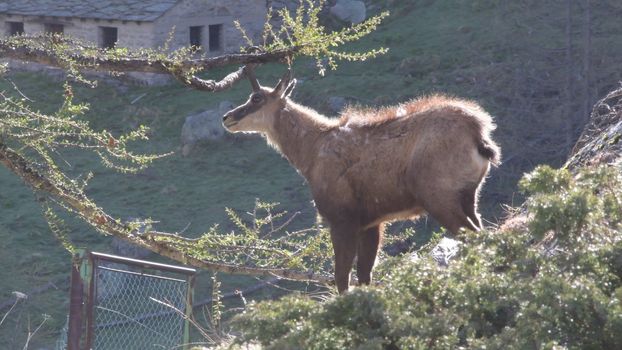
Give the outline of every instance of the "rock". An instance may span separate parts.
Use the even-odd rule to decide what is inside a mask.
[[[111,244],[113,254],[118,255],[124,257],[136,259],[143,259],[149,256],[152,253],[149,250],[116,237],[113,237]],[[137,230],[136,234],[140,235],[145,232],[146,227],[142,219],[132,218],[134,217],[130,217],[126,220],[129,222],[139,222],[140,224]]]
[[[269,0],[269,4],[268,5],[274,10],[272,11],[277,11],[281,9],[286,8],[292,13],[294,13],[300,4],[298,1],[294,0]]]
[[[461,242],[447,237],[443,237],[438,243],[430,252],[430,254],[434,260],[438,263],[439,266],[447,267],[451,259],[459,252],[460,248]],[[411,253],[410,259],[414,261],[418,260],[420,257],[418,252]]]
[[[565,167],[573,170],[583,166],[592,166],[600,164],[618,164],[622,165],[622,87],[611,92],[604,98],[596,103],[592,111],[589,121],[573,149]]]
[[[461,242],[456,240],[445,237],[443,237],[436,246],[432,249],[431,254],[433,259],[437,261],[439,265],[444,266],[448,266],[451,259],[458,253],[460,248]]]
[[[191,151],[193,146],[198,142],[220,140],[225,136],[225,131],[222,125],[222,116],[229,110],[233,108],[233,104],[227,101],[223,101],[219,105],[217,109],[212,109],[193,115],[186,117],[181,133],[182,152],[185,156]]]
[[[353,24],[357,24],[363,22],[366,18],[366,9],[365,5],[363,1],[351,0],[339,0],[329,9],[329,13],[336,18],[340,20],[345,22],[349,22]]]
[[[138,259],[143,259],[148,257],[151,253],[150,251],[137,245],[128,242],[114,236],[111,244],[113,253],[113,254],[129,258]]]

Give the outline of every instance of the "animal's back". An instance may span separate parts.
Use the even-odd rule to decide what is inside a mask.
[[[438,94],[412,99],[407,102],[393,106],[377,108],[364,108],[353,106],[347,108],[341,113],[339,125],[357,128],[374,127],[394,121],[399,120],[425,117],[429,112],[442,109],[459,109],[474,117],[484,127],[494,131],[494,124],[491,117],[480,105],[475,102],[463,99],[454,98]]]
[[[432,191],[458,191],[467,184],[479,184],[489,168],[488,161],[496,162],[499,156],[498,148],[488,135],[495,128],[491,117],[480,107],[472,102],[436,95],[412,101],[395,107],[376,109],[349,109],[342,117],[338,132],[333,133],[329,148],[343,152],[343,157],[336,157],[339,161],[334,168],[340,183],[347,181],[351,190],[351,196],[367,207],[369,212],[398,211],[419,205],[421,197],[435,196]],[[482,148],[490,151],[488,155]]]
[[[490,134],[495,128],[492,117],[475,102],[439,95],[433,95],[413,100],[396,106],[373,109],[350,107],[341,116],[339,127],[342,131],[351,132],[355,145],[364,140],[363,148],[372,153],[380,153],[388,156],[393,153],[401,151],[401,147],[418,148],[431,151],[431,157],[436,153],[444,153],[449,150],[453,151],[457,143],[474,143],[480,154],[495,164],[499,164],[500,154],[499,147],[492,141]],[[391,148],[386,151],[382,148]]]

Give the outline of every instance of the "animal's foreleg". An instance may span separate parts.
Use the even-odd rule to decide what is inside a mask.
[[[357,265],[357,272],[358,280],[360,285],[370,285],[372,278],[372,272],[376,259],[380,244],[383,226],[379,225],[367,229],[361,232],[358,242]]]
[[[335,257],[335,281],[339,293],[342,294],[349,289],[350,275],[354,258],[356,254],[357,242],[357,238],[356,231],[349,227],[331,227],[331,236]]]

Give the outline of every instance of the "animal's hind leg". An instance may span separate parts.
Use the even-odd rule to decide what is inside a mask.
[[[427,212],[443,226],[454,234],[458,234],[461,227],[462,228],[466,228],[473,231],[479,231],[479,228],[472,222],[463,209],[459,199],[454,196],[451,197],[443,195],[443,196],[440,195],[435,198],[450,198],[454,199],[445,203],[442,201],[427,203],[424,206]]]
[[[465,188],[461,193],[461,203],[462,209],[467,216],[478,229],[482,229],[483,227],[478,213],[477,212],[477,187],[472,188]]]
[[[357,261],[357,271],[358,281],[360,285],[370,285],[372,277],[372,272],[376,259],[380,243],[383,227],[379,225],[367,229],[361,232],[358,242]]]
[[[344,227],[331,227],[331,237],[335,258],[335,281],[339,293],[342,294],[349,289],[350,275],[357,248],[357,231],[346,226]]]

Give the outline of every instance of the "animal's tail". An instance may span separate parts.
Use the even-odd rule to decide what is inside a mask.
[[[493,141],[487,137],[483,137],[478,140],[478,151],[481,155],[485,157],[495,166],[499,166],[501,163],[501,151],[499,146]]]

